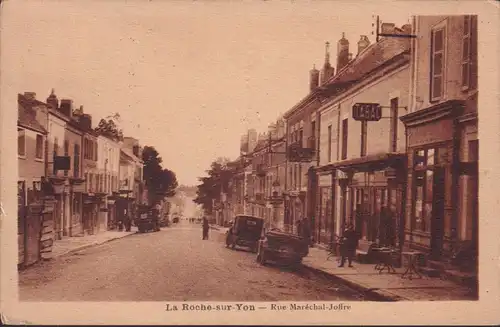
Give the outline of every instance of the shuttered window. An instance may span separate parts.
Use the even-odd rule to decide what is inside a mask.
[[[445,60],[445,27],[440,27],[432,30],[431,55],[431,80],[430,97],[431,101],[439,100],[443,97],[444,91],[444,82]]]

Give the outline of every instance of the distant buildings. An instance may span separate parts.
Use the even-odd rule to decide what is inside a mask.
[[[127,214],[133,217],[135,203],[144,203],[141,152],[138,140],[118,137],[97,132],[92,127],[92,117],[84,112],[82,106],[74,108],[72,99],[58,99],[53,89],[45,102],[36,99],[36,94],[29,92],[18,95],[18,163],[19,167],[18,186],[18,229],[19,251],[18,262],[20,266],[30,265],[42,258],[49,258],[52,244],[63,238],[93,234],[115,228],[118,220]],[[129,210],[117,210],[115,203],[123,199],[124,187],[129,189],[127,202]]]

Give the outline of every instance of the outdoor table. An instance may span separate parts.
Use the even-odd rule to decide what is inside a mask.
[[[387,269],[388,273],[394,273],[396,272],[393,264],[392,255],[398,252],[395,250],[391,248],[379,248],[375,250],[377,254],[377,261],[378,261],[374,269],[379,271],[381,274],[383,270]]]
[[[410,280],[414,277],[412,276],[415,275],[419,276],[419,278],[422,278],[422,276],[418,271],[418,265],[417,261],[419,257],[423,253],[416,251],[409,251],[405,252],[402,252],[402,255],[407,257],[408,259],[408,263],[407,267],[405,271],[402,275],[401,278],[406,278],[407,276]]]

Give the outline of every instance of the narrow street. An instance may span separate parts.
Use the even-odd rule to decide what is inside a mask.
[[[20,273],[20,301],[189,301],[198,300],[235,301],[342,300],[363,300],[362,296],[343,285],[337,285],[331,281],[303,269],[292,271],[270,265],[261,267],[255,260],[255,254],[243,250],[237,251],[225,248],[223,241],[224,236],[220,231],[211,230],[209,241],[201,241],[201,226],[184,221],[179,224],[156,233],[136,234],[98,246],[90,248],[46,262],[30,268]]]

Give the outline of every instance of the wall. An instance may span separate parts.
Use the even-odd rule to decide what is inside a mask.
[[[461,83],[462,78],[461,74],[462,48],[463,20],[463,16],[417,16],[417,30],[413,32],[418,36],[416,43],[415,55],[418,60],[412,63],[415,72],[415,82],[413,86],[413,92],[417,100],[411,111],[427,108],[431,105],[453,99],[466,99],[476,91],[462,92]],[[431,50],[431,32],[433,27],[444,21],[446,28],[445,63],[445,79],[444,96],[441,100],[431,103],[429,88],[430,84]]]
[[[361,122],[352,119],[352,107],[355,103],[366,102],[378,103],[385,107],[390,106],[390,100],[395,97],[399,97],[399,108],[398,113],[400,117],[408,112],[403,107],[408,106],[409,74],[409,65],[406,64],[392,72],[388,72],[380,79],[367,85],[355,93],[342,98],[334,102],[320,112],[320,165],[341,161],[341,148],[342,136],[341,123],[343,119],[348,119],[348,136],[347,159],[360,158],[361,142]],[[382,108],[382,120],[367,123],[367,155],[390,152],[390,119],[384,118],[390,116],[389,108]],[[404,153],[406,140],[404,130],[404,124],[398,119],[397,151]],[[331,124],[332,128],[332,152],[331,161],[328,161],[328,128]],[[343,94],[348,94],[348,91]]]

